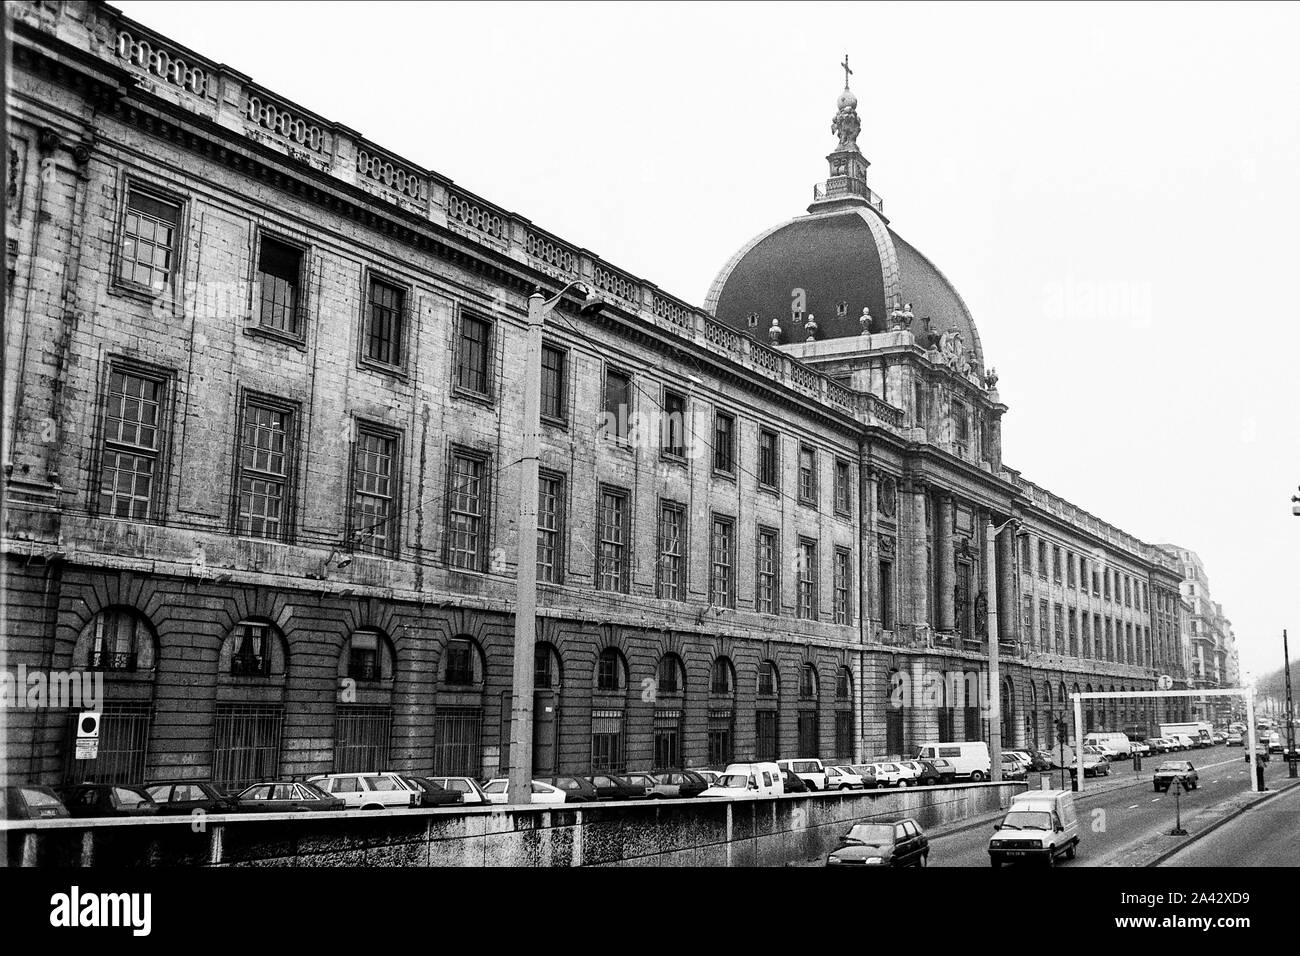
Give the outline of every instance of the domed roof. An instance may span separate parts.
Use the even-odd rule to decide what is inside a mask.
[[[781,343],[804,341],[804,330],[792,328],[792,300],[797,290],[804,290],[804,315],[815,315],[818,339],[858,336],[862,330],[859,320],[864,307],[870,309],[870,332],[885,332],[891,329],[890,313],[909,304],[913,318],[909,327],[922,345],[928,317],[930,330],[939,335],[954,329],[960,332],[964,347],[974,351],[972,364],[977,371],[984,368],[982,349],[973,319],[963,300],[945,276],[912,245],[900,237],[871,205],[863,203],[812,212],[766,230],[741,248],[716,276],[704,305],[720,322],[763,339],[775,316],[783,332]]]

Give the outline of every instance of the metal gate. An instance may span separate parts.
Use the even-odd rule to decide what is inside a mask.
[[[338,705],[336,716],[334,772],[341,773],[385,770],[389,765],[393,711],[391,707],[378,705],[352,705]]]
[[[435,712],[433,722],[434,747],[433,752],[433,776],[463,776],[480,777],[482,769],[482,750],[481,743],[483,712],[482,707],[462,706],[439,707]]]
[[[218,704],[214,720],[213,782],[219,789],[238,790],[260,781],[277,779],[280,771],[280,756],[284,711],[282,705],[248,704]]]
[[[654,715],[653,728],[653,771],[681,768],[681,724],[682,712],[678,710],[657,710]]]
[[[76,760],[75,745],[79,712],[69,712],[67,718],[65,751],[67,755],[64,777],[66,783],[92,782],[135,785],[145,783],[152,712],[152,703],[132,703],[105,704],[101,712],[101,718],[98,756],[92,760]]]

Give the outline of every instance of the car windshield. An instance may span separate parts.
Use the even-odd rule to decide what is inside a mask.
[[[1165,763],[1158,768],[1158,772],[1171,771],[1179,772],[1187,769],[1187,764],[1183,763]]]
[[[57,797],[38,789],[21,788],[21,791],[29,807],[35,808],[42,807],[55,807],[62,806]]]
[[[484,792],[491,794],[504,793],[507,788],[507,780],[492,780],[483,788]]]
[[[1051,829],[1051,814],[1045,811],[1010,811],[1002,822],[1002,829],[1029,829],[1046,830]]]
[[[747,787],[750,778],[742,774],[729,774],[723,776],[718,782],[717,786],[723,788],[743,789]]]
[[[845,839],[851,842],[872,846],[880,846],[886,844],[892,844],[894,831],[892,825],[870,824],[858,824],[853,827],[847,835]]]

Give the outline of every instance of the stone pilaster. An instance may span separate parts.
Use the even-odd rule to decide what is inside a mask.
[[[955,602],[954,587],[955,583],[953,527],[954,517],[954,502],[951,494],[941,494],[936,537],[938,545],[936,582],[938,611],[937,628],[940,632],[951,634],[954,630]]]

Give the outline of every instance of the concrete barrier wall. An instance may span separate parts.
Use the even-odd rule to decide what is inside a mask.
[[[927,831],[1004,808],[1024,784],[1008,783],[861,792],[843,792],[732,800],[643,801],[547,807],[454,808],[420,811],[399,810],[365,813],[239,814],[123,820],[14,821],[4,824],[9,865],[130,867],[147,866],[680,866],[778,866],[828,853],[853,823],[902,816],[914,817]]]

